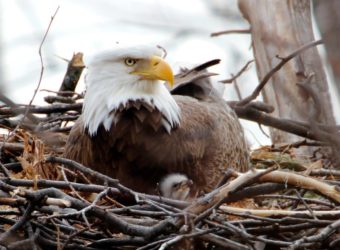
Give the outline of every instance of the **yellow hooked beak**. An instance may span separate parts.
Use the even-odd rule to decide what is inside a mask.
[[[168,82],[171,88],[172,86],[173,88],[174,80],[174,76],[171,68],[169,64],[160,57],[158,56],[152,56],[147,62],[140,67],[139,67],[134,71],[130,73],[142,76],[142,79],[155,80],[163,80]]]

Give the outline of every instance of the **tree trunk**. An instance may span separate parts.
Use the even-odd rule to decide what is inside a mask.
[[[279,0],[239,0],[239,7],[242,13],[251,25],[252,41],[258,76],[260,80],[281,60],[275,56],[285,57],[300,47],[314,40],[311,19],[310,0],[289,0],[285,1]],[[283,118],[289,118],[298,121],[310,121],[313,114],[317,113],[318,117],[313,117],[313,121],[320,122],[331,125],[335,125],[335,121],[332,110],[326,77],[317,49],[314,47],[306,50],[290,61],[272,77],[263,90],[262,94],[265,102],[275,107],[274,115]],[[273,143],[287,142],[292,142],[302,138],[277,130],[271,128],[271,137]],[[317,107],[315,101],[310,97],[312,96],[305,88],[301,88],[297,83],[305,82],[310,74],[315,74],[314,78],[308,82],[308,87],[312,89],[317,95],[318,101],[322,104]]]
[[[324,41],[328,59],[331,66],[334,78],[337,98],[340,98],[340,35],[340,0],[328,0],[326,1],[314,1],[315,10],[316,18],[320,31]]]

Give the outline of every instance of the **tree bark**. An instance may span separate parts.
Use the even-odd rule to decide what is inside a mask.
[[[59,92],[67,91],[72,92],[74,92],[78,83],[80,77],[82,72],[85,67],[85,65],[83,61],[83,53],[79,52],[75,54],[74,54],[71,60],[69,61],[66,73],[63,80],[62,84],[60,87]],[[74,94],[62,93],[57,94],[60,96],[71,96]]]
[[[279,56],[284,57],[303,45],[308,43],[314,40],[311,19],[310,0],[289,0],[285,1],[279,0],[239,0],[239,7],[243,15],[251,25],[252,41],[258,76],[260,80],[276,65],[280,62]],[[329,96],[327,81],[320,57],[316,48],[314,47],[303,52],[289,62],[280,70],[276,73],[263,89],[262,94],[265,102],[275,107],[274,115],[283,118],[287,118],[299,121],[311,122],[312,121],[331,125],[335,125],[335,121]],[[291,142],[301,139],[296,136],[276,129],[271,129],[272,143]],[[309,91],[297,84],[305,82],[313,93],[317,93],[314,97],[318,98],[317,102]],[[311,81],[306,81],[311,74],[315,75]]]
[[[337,97],[339,100],[340,94],[340,33],[340,0],[328,0],[326,1],[314,1],[315,10],[315,14],[318,25],[325,44],[328,60],[332,69],[333,74],[334,78]]]

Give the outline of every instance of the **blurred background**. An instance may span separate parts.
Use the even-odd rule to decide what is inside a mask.
[[[32,0],[0,0],[0,91],[18,103],[25,104],[29,103],[37,86],[41,69],[41,65],[38,50],[49,23],[58,6],[60,7],[45,41],[42,50],[44,69],[43,79],[37,96],[34,101],[35,104],[43,104],[44,89],[58,91],[68,64],[61,58],[70,59],[75,52],[84,52],[85,59],[97,51],[107,49],[115,43],[148,43],[162,46],[168,51],[167,59],[176,71],[182,66],[191,66],[216,58],[222,59],[221,64],[211,68],[211,71],[220,74],[212,79],[228,100],[237,100],[234,85],[222,85],[219,81],[230,77],[238,72],[253,56],[250,47],[251,43],[249,34],[236,34],[214,37],[209,36],[213,32],[234,29],[248,29],[248,24],[240,15],[237,5],[237,0],[174,0],[170,1],[154,0],[75,0],[71,1],[63,0],[36,1]],[[261,132],[255,123],[242,121],[249,141],[252,146],[271,143],[269,139]],[[256,86],[258,82],[253,64],[249,70],[238,79],[238,85],[243,97],[249,94]],[[77,88],[78,93],[85,89],[82,79]]]

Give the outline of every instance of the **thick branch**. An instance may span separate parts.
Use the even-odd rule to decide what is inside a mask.
[[[74,54],[72,58],[68,64],[67,70],[62,83],[59,90],[60,93],[57,95],[64,96],[72,96],[72,95],[61,92],[68,91],[75,91],[78,82],[82,72],[85,67],[85,65],[83,61],[83,53],[79,52],[75,54]]]

